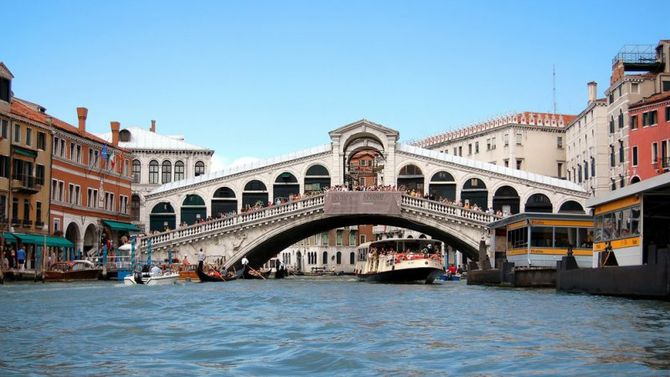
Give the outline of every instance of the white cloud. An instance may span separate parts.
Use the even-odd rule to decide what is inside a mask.
[[[230,158],[219,156],[215,154],[212,156],[211,163],[211,171],[214,172],[223,170],[223,169],[247,165],[261,161],[262,159],[255,157],[249,157],[249,156],[237,158],[231,162]]]

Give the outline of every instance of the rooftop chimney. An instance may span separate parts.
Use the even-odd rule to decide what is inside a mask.
[[[86,130],[86,122],[88,110],[84,107],[78,107],[77,109],[78,121],[79,134],[84,134]]]
[[[156,120],[151,120],[151,126],[150,131],[154,133],[156,132]]]
[[[592,81],[587,84],[588,86],[588,102],[589,104],[595,102],[597,98],[597,83],[593,81]]]
[[[119,137],[120,123],[116,121],[111,121],[113,122],[110,122],[111,127],[112,141],[112,145],[114,146],[118,146],[119,141]]]

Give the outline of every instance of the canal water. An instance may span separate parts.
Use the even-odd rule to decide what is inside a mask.
[[[109,376],[340,375],[430,376],[441,375],[637,375],[670,375],[670,304],[662,302],[564,294],[549,290],[523,290],[468,286],[463,282],[446,282],[441,285],[395,285],[362,283],[343,277],[194,284],[190,283],[158,287],[136,286],[130,287],[104,282],[77,284],[7,284],[0,287],[0,376]]]

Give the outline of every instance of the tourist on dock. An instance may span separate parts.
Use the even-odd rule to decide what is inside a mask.
[[[17,251],[18,267],[20,270],[24,270],[25,264],[26,253],[24,248],[22,244]]]

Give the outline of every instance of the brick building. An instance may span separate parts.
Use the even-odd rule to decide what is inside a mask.
[[[670,90],[650,96],[634,104],[629,107],[630,120],[629,141],[630,147],[629,154],[628,175],[633,183],[670,171]]]

